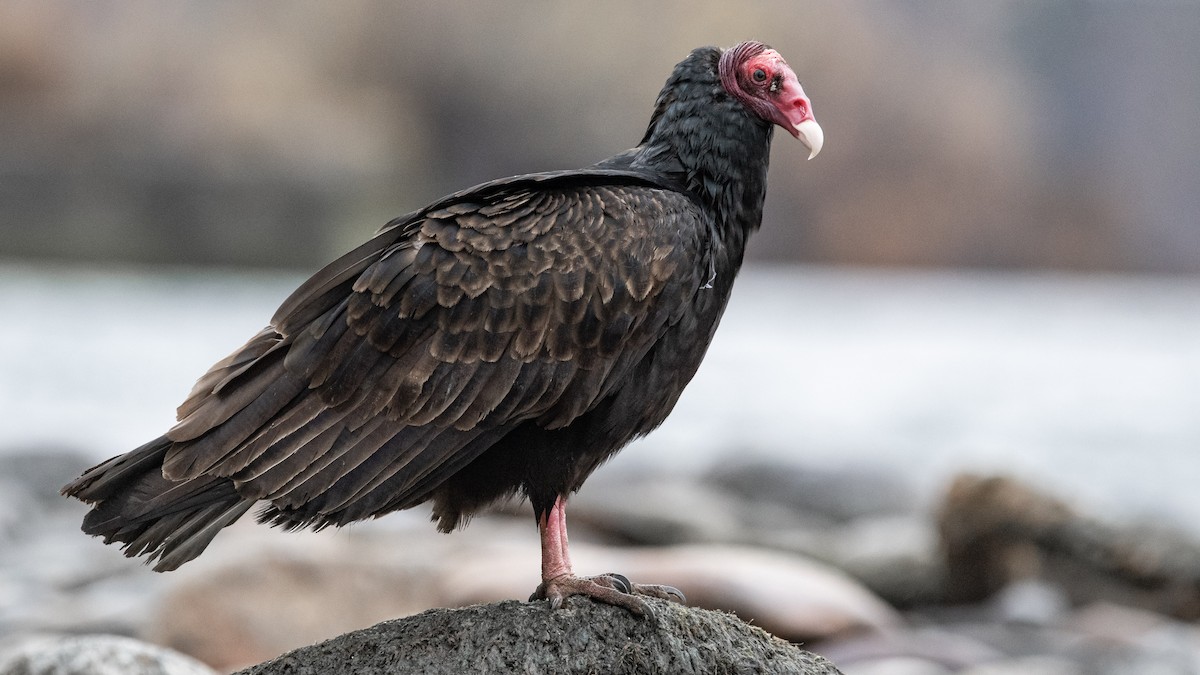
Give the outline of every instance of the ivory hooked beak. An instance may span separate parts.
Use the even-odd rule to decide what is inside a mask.
[[[810,117],[802,121],[795,125],[793,134],[810,150],[809,160],[815,157],[820,151],[823,145],[824,134],[822,129],[816,121]]]

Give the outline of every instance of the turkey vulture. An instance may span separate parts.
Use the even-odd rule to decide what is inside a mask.
[[[779,53],[758,42],[745,42],[727,50],[700,47],[677,65],[659,94],[645,135],[636,147],[584,169],[530,174],[496,180],[453,194],[388,223],[376,236],[318,272],[284,301],[267,327],[201,377],[178,411],[178,423],[158,439],[89,469],[63,492],[95,505],[82,522],[85,533],[124,543],[126,556],[148,555],[158,571],[171,570],[199,555],[219,531],[264,501],[259,521],[291,528],[336,526],[429,502],[439,530],[449,533],[485,506],[520,493],[530,500],[540,532],[543,580],[534,595],[557,607],[569,595],[584,595],[644,614],[649,610],[639,594],[670,598],[680,594],[670,587],[631,584],[619,574],[577,577],[568,558],[565,501],[602,462],[664,421],[702,360],[726,305],[748,236],[760,226],[772,127],[779,124],[817,154],[824,138],[797,77]]]

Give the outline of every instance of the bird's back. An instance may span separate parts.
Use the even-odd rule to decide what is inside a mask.
[[[132,462],[126,455],[87,473],[67,491],[94,502],[119,493],[160,493],[163,481],[190,504],[221,492],[213,511],[241,515],[249,502],[268,501],[263,518],[289,527],[338,525],[432,500],[447,531],[489,501],[522,490],[538,504],[541,495],[574,488],[605,458],[664,419],[704,354],[732,279],[711,279],[723,251],[709,215],[692,198],[642,172],[591,170],[506,179],[456,194],[392,224],[369,242],[320,271],[284,302],[270,326],[202,377],[179,411],[180,422],[151,448],[162,476],[110,469]],[[145,535],[129,523],[152,523],[179,504],[157,494],[151,503],[130,497],[91,522],[93,532],[125,541]],[[178,563],[169,538],[145,548]]]

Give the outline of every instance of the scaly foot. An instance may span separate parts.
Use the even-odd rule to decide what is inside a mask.
[[[571,575],[564,575],[543,581],[530,597],[530,601],[542,599],[550,600],[552,610],[560,608],[566,598],[575,595],[582,595],[604,603],[624,608],[638,616],[649,617],[652,613],[647,603],[639,595],[682,603],[686,602],[684,594],[671,586],[647,584],[632,584],[625,576],[615,573],[609,573],[590,577],[579,577]]]

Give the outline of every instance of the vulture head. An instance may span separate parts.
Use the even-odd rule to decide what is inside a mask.
[[[794,72],[779,53],[759,42],[744,42],[723,52],[719,62],[719,73],[724,88],[763,119],[781,126],[798,139],[810,150],[809,160],[818,155],[823,143],[823,131],[814,118],[811,104]]]

